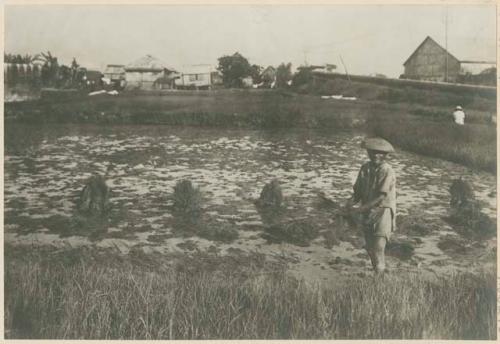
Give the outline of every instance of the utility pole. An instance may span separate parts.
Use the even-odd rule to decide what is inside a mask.
[[[339,54],[341,62],[342,63],[346,73],[347,78],[349,82],[351,81],[349,75],[348,71],[345,64],[344,63],[344,62],[341,55]]]
[[[445,48],[446,52],[445,57],[445,76],[444,81],[447,82],[448,82],[448,8],[446,5],[445,10]]]

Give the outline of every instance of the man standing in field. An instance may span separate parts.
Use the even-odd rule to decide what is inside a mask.
[[[456,106],[455,110],[453,113],[453,118],[455,123],[460,125],[464,125],[465,115],[465,114],[461,106],[459,105],[457,106]]]
[[[396,206],[396,179],[395,174],[392,168],[386,161],[387,154],[394,152],[392,145],[387,141],[381,138],[368,138],[363,142],[362,147],[367,149],[368,156],[370,161],[362,165],[359,172],[355,183],[353,196],[349,199],[346,205],[346,213],[362,213],[362,225],[366,243],[365,247],[370,257],[372,265],[376,273],[382,273],[385,269],[385,247],[395,226]],[[360,203],[358,207],[353,206]]]

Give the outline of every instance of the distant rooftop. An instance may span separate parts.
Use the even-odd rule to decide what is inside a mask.
[[[427,41],[431,41],[438,46],[445,52],[448,52],[449,55],[454,58],[462,64],[466,63],[469,64],[473,64],[477,63],[478,64],[495,64],[497,63],[493,60],[495,59],[489,60],[489,58],[477,56],[467,56],[467,58],[460,59],[456,57],[458,56],[462,56],[464,55],[456,54],[452,54],[449,49],[447,50],[433,38],[429,36],[427,36],[421,43],[413,52],[403,64],[404,65],[408,62],[419,49],[422,45],[424,45]]]
[[[162,61],[150,55],[147,55],[137,60],[136,60],[125,66],[125,71],[161,71],[165,69],[171,71],[175,71],[175,69],[167,65]]]
[[[211,65],[207,64],[200,64],[196,65],[186,65],[182,67],[181,73],[185,75],[194,74],[208,74],[212,72],[216,71],[216,68]]]
[[[110,74],[111,73],[116,74],[125,72],[125,67],[124,65],[120,65],[108,64],[105,69],[104,73]]]

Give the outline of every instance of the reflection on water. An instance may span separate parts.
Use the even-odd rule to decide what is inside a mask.
[[[261,217],[251,200],[257,198],[263,186],[275,177],[280,181],[288,211],[299,216],[315,216],[315,190],[322,189],[330,198],[342,200],[349,196],[357,171],[367,157],[360,147],[362,135],[350,132],[329,132],[290,130],[276,132],[143,126],[62,126],[40,127],[20,125],[7,125],[5,131],[5,207],[6,241],[19,242],[26,240],[61,240],[53,232],[55,216],[72,217],[74,210],[74,198],[81,189],[86,178],[96,172],[104,174],[108,165],[113,162],[115,169],[109,173],[108,184],[112,191],[110,200],[113,205],[107,232],[95,240],[100,245],[106,245],[112,238],[114,244],[121,241],[159,248],[159,243],[153,239],[164,233],[163,249],[175,247],[175,238],[167,238],[175,222],[169,210],[169,197],[176,182],[182,179],[189,179],[200,188],[204,197],[204,214],[214,221],[235,224],[243,229],[239,241],[232,246],[244,245],[243,240],[255,237],[255,231],[261,223]],[[495,216],[495,198],[488,196],[495,189],[496,181],[494,175],[470,170],[455,164],[398,151],[390,160],[398,176],[398,211],[403,215],[414,209],[422,209],[422,216],[431,219],[445,215],[449,200],[448,189],[452,179],[462,176],[470,179],[479,197],[487,204],[486,211],[490,216]],[[201,239],[194,238],[202,247],[213,245]],[[261,241],[255,239],[253,245],[262,245]],[[89,239],[82,239],[78,242],[87,244]],[[61,227],[72,225],[62,221]]]

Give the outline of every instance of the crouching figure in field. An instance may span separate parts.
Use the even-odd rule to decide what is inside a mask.
[[[396,204],[396,177],[392,168],[386,161],[387,154],[394,152],[392,145],[382,138],[367,138],[361,146],[367,150],[369,161],[361,166],[355,183],[353,196],[347,201],[345,212],[348,214],[360,213],[362,217],[362,223],[365,240],[365,246],[371,260],[372,266],[376,273],[382,273],[385,269],[385,247],[390,238],[392,232],[395,228]],[[359,207],[353,207],[353,205],[360,203]]]
[[[94,216],[99,215],[103,215],[109,208],[109,197],[110,191],[106,181],[107,174],[113,167],[109,166],[104,177],[100,175],[94,174],[86,180],[85,185],[80,194],[77,204],[78,211],[81,213]]]

